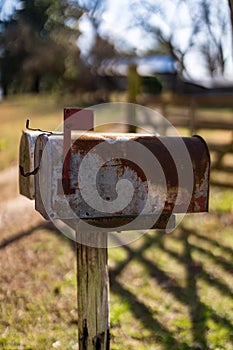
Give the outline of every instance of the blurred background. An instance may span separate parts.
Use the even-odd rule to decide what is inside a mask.
[[[24,0],[0,0],[0,262],[2,269],[0,276],[0,347],[7,350],[20,349],[77,349],[77,329],[75,253],[73,244],[59,234],[34,211],[33,202],[19,196],[17,183],[19,140],[27,118],[33,128],[52,130],[62,123],[64,106],[86,107],[108,102],[130,102],[149,107],[161,114],[175,126],[182,136],[199,133],[207,142],[211,153],[211,167],[210,214],[189,215],[171,235],[165,236],[160,231],[152,231],[132,245],[110,250],[109,257],[111,284],[111,303],[112,349],[232,349],[233,319],[233,138],[233,0],[155,0]],[[150,114],[135,116],[134,123],[151,132],[158,132],[157,120]],[[119,116],[107,114],[101,116],[97,123],[127,122],[128,114]],[[125,126],[118,124],[111,131],[128,131]],[[130,128],[129,131],[138,132],[141,128]]]

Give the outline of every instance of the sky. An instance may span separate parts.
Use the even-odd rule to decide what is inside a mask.
[[[16,6],[17,8],[18,2],[17,0],[0,0],[0,7],[3,3],[4,4],[3,9],[0,14],[0,19],[2,19],[6,16],[12,13],[12,11]]]
[[[100,30],[101,35],[110,39],[116,43],[116,46],[122,49],[129,49],[139,55],[141,55],[148,50],[156,47],[155,42],[150,35],[135,25],[136,18],[134,16],[134,12],[132,8],[133,0],[106,0],[106,8],[102,16]],[[174,17],[177,23],[183,21],[183,25],[186,25],[186,27],[177,32],[177,40],[185,45],[187,38],[188,28],[189,22],[185,23],[184,18],[188,18],[187,9],[185,6],[181,6],[178,14],[171,0],[165,0],[169,5],[169,11],[166,11],[167,20],[170,21]],[[91,25],[87,18],[83,17],[80,23],[80,27],[82,34],[78,42],[83,54],[87,54],[93,39],[93,30]],[[196,52],[194,52],[188,57],[187,66],[192,77],[196,79],[202,78],[206,74],[200,55]],[[11,12],[13,7],[18,5],[19,1],[15,0],[5,0],[4,12],[7,14]],[[166,31],[166,23],[162,23],[158,16],[155,15],[155,20],[159,21],[164,30]],[[232,65],[228,66],[229,76],[233,77],[232,70]],[[229,43],[229,55],[231,55],[231,41],[228,37]]]

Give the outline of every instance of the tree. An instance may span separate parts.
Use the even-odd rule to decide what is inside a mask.
[[[7,0],[0,0],[0,14],[1,16],[4,15],[4,8],[6,1]]]
[[[162,1],[157,1],[156,4],[150,0],[145,0],[142,7],[140,2],[136,0],[136,8],[134,2],[134,13],[136,13],[137,23],[155,39],[157,45],[174,58],[178,65],[178,70],[181,75],[190,75],[190,70],[187,65],[190,54],[199,54],[200,65],[202,61],[211,77],[225,74],[226,62],[229,58],[228,56],[226,40],[228,40],[230,28],[229,23],[229,13],[226,0],[222,1],[198,0],[194,2],[190,0]]]
[[[100,34],[101,30],[100,29],[102,22],[102,17],[105,10],[105,1],[101,0],[88,0],[85,2],[84,15],[89,22],[92,28],[92,44],[90,48],[85,57],[87,65],[86,69],[90,68],[89,69],[89,80],[88,85],[89,89],[94,90],[103,90],[109,91],[117,86],[114,78],[111,73],[107,74],[106,66],[109,66],[109,63],[113,61],[120,56],[113,42],[111,42],[105,35],[105,37]]]
[[[231,22],[231,26],[232,42],[232,59],[233,57],[233,0],[228,0],[228,4],[230,13]]]
[[[79,19],[84,11],[76,6],[73,10],[67,0],[24,0],[22,3],[22,9],[19,10],[9,19],[2,21],[2,30],[0,34],[1,60],[1,80],[5,94],[7,94],[8,88],[22,90],[27,90],[39,92],[41,86],[45,86],[52,83],[56,84],[62,80],[64,81],[71,80],[77,77],[78,64],[79,60],[80,52],[77,46],[77,40],[80,34],[78,27],[74,25]]]
[[[200,43],[200,53],[204,56],[209,73],[213,78],[216,74],[223,76],[225,71],[226,57],[224,50],[224,42],[226,37],[227,31],[229,28],[228,23],[229,25],[228,17],[224,16],[225,11],[223,11],[222,6],[215,5],[217,7],[213,7],[211,2],[206,0],[202,0],[201,5],[201,14],[203,19],[201,25],[205,28],[206,39]],[[225,6],[225,10],[227,9]]]
[[[109,61],[109,60],[118,56],[118,53],[114,45],[107,37],[103,37],[100,33],[100,28],[102,23],[102,19],[103,13],[105,9],[105,0],[87,0],[85,3],[85,11],[86,19],[88,19],[92,27],[93,38],[91,47],[88,53],[88,62],[94,72],[95,70],[103,64],[105,60]]]
[[[233,0],[228,0],[229,10],[230,8],[231,21],[231,25],[233,29]]]

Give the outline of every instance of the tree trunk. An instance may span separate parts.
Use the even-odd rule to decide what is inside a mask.
[[[233,56],[233,0],[228,0],[229,7],[230,11],[231,22],[232,36],[232,58]]]
[[[39,93],[40,91],[40,76],[37,74],[36,74],[33,81],[32,90],[33,93]]]

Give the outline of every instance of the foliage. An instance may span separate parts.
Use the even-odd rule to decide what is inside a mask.
[[[9,18],[7,18],[1,22],[0,41],[0,49],[1,55],[0,59],[1,79],[4,96],[11,92],[37,92],[49,90],[61,90],[70,92],[78,90],[92,90],[101,87],[96,76],[99,65],[105,60],[116,55],[116,51],[113,44],[110,43],[107,38],[102,38],[98,32],[99,21],[97,19],[101,6],[97,4],[103,2],[95,1],[84,3],[80,1],[56,0],[23,0],[19,9]],[[88,55],[88,59],[81,57],[80,50],[77,43],[80,36],[79,23],[81,18],[87,16],[95,32],[93,44]]]
[[[38,92],[45,72],[49,72],[55,75],[61,73],[64,69],[61,57],[62,51],[58,49],[55,41],[51,37],[51,30],[49,30],[47,25],[49,17],[48,12],[51,2],[42,0],[35,0],[31,1],[22,1],[22,9],[18,10],[12,18],[3,22],[3,29],[1,35],[1,44],[3,52],[1,62],[2,74],[1,78],[5,96],[8,92],[9,88],[24,91],[26,90]]]

